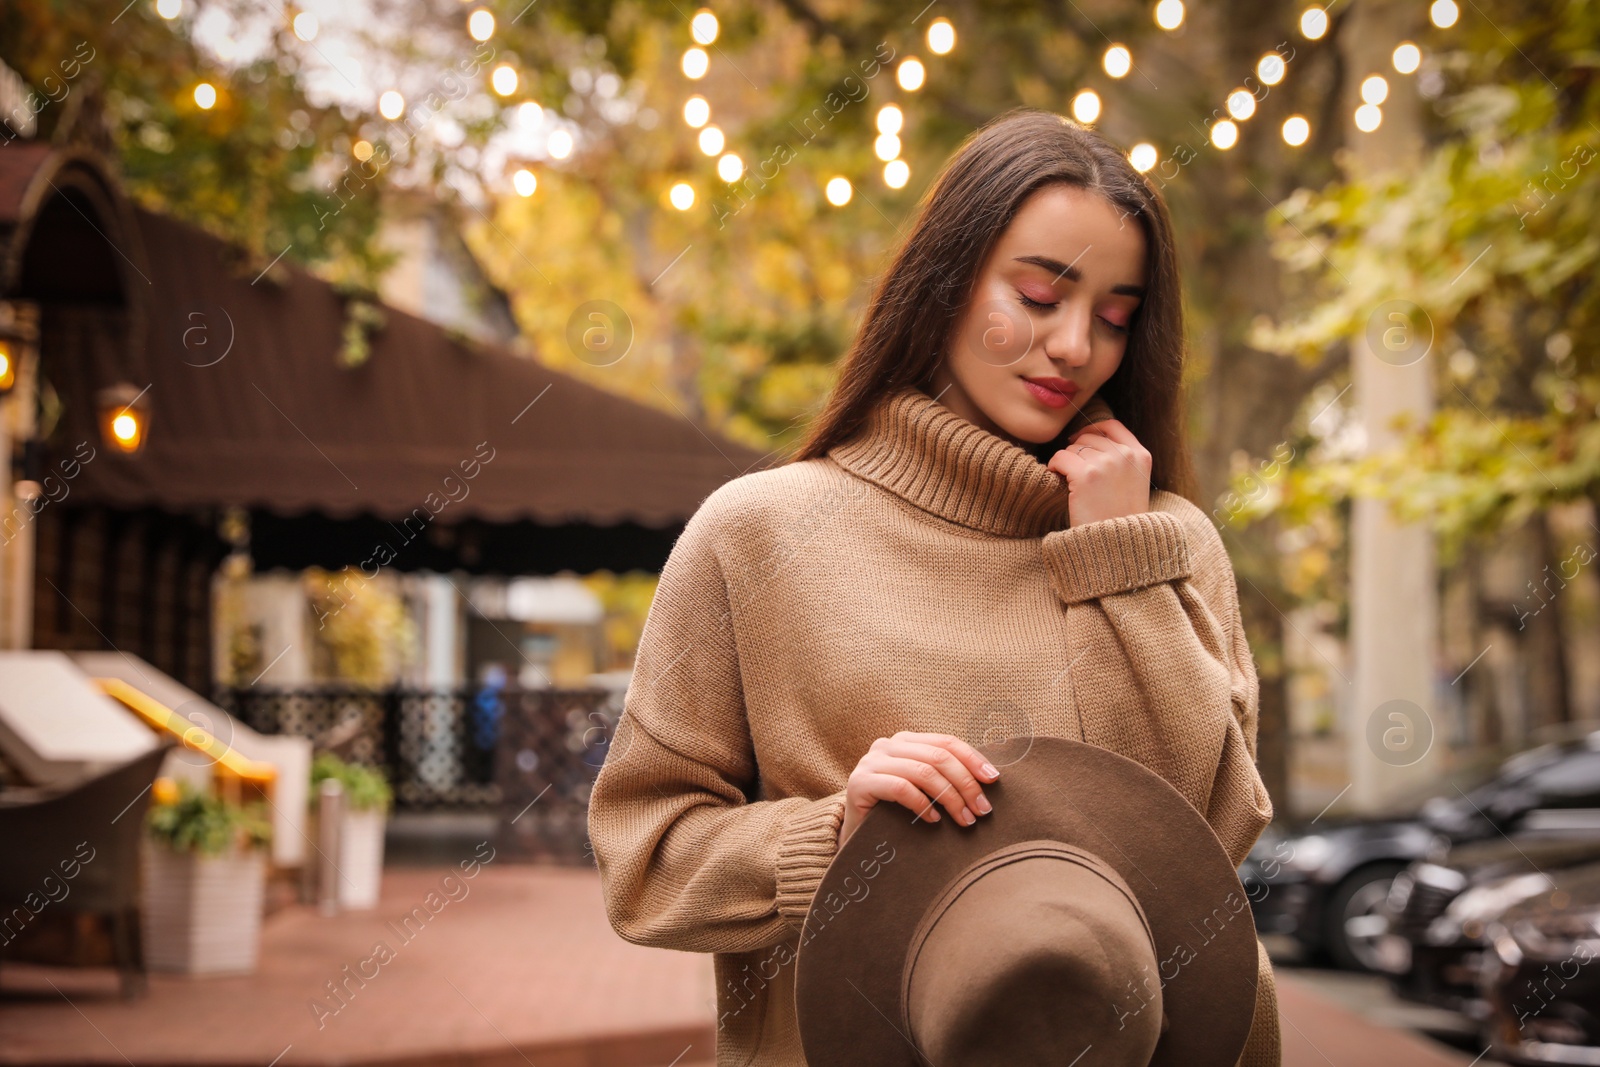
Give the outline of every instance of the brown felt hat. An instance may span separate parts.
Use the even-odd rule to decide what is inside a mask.
[[[1256,1002],[1257,944],[1248,899],[1226,852],[1204,818],[1166,781],[1139,763],[1095,745],[1039,736],[978,747],[1002,775],[983,787],[994,808],[971,826],[958,826],[949,815],[931,825],[896,803],[881,802],[872,809],[826,870],[803,926],[796,966],[796,1011],[805,1060],[816,1067],[1009,1067],[1016,1064],[1109,1067],[1138,1064],[1234,1067],[1250,1031]]]

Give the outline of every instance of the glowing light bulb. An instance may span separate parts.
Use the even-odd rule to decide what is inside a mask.
[[[708,156],[715,156],[722,152],[725,142],[724,133],[716,125],[708,125],[699,133],[698,142],[701,151]]]
[[[718,175],[726,182],[732,183],[738,180],[743,173],[744,167],[741,159],[737,154],[729,153],[724,155],[718,160],[717,169]]]
[[[879,134],[874,143],[874,151],[879,159],[886,162],[898,157],[901,150],[900,138],[894,134]]]
[[[1264,84],[1275,85],[1281,82],[1286,72],[1286,63],[1282,57],[1276,53],[1268,53],[1261,58],[1257,65],[1256,71],[1258,77]]]
[[[1157,25],[1164,30],[1172,31],[1182,24],[1185,13],[1184,5],[1181,0],[1160,0],[1154,11],[1154,18]]]
[[[1255,97],[1247,90],[1241,88],[1230,93],[1226,101],[1226,107],[1230,115],[1235,119],[1242,121],[1249,119],[1254,113],[1256,109]]]
[[[685,76],[693,80],[701,78],[706,74],[709,66],[709,57],[703,48],[691,47],[682,55],[681,68]]]
[[[513,186],[518,195],[525,198],[532,196],[537,188],[537,179],[533,172],[525,167],[516,171],[513,176]]]
[[[197,106],[203,110],[209,110],[215,106],[218,96],[216,88],[208,82],[201,82],[193,89],[193,98]]]
[[[927,44],[933,53],[941,55],[947,54],[954,49],[956,38],[955,30],[952,23],[946,18],[940,17],[930,24],[926,36]]]
[[[826,183],[825,194],[828,201],[835,206],[842,206],[848,203],[851,198],[853,190],[850,182],[842,176],[835,176]]]
[[[693,128],[699,128],[705,125],[710,115],[710,103],[698,94],[689,98],[685,103],[683,109],[683,116],[686,123]]]
[[[309,42],[315,39],[319,30],[319,25],[317,17],[308,12],[301,12],[296,14],[292,22],[292,30],[299,39]]]
[[[182,0],[157,0],[156,9],[159,16],[167,20],[176,19],[182,12]]]
[[[710,44],[716,39],[719,29],[719,24],[715,14],[707,9],[702,8],[691,18],[691,36],[699,44],[705,45]]]
[[[393,121],[398,119],[403,115],[405,108],[405,102],[403,97],[397,90],[387,90],[379,97],[379,112],[386,119]]]
[[[1236,145],[1238,138],[1238,127],[1232,120],[1224,119],[1213,124],[1210,135],[1211,143],[1220,150],[1228,150]]]
[[[1074,116],[1079,122],[1087,125],[1096,121],[1101,113],[1101,101],[1099,95],[1092,90],[1085,89],[1079,92],[1073,99],[1071,103],[1071,109]]]
[[[1416,71],[1420,65],[1421,59],[1420,49],[1414,43],[1404,42],[1396,47],[1392,55],[1392,63],[1396,71],[1402,74],[1410,74]]]
[[[1300,28],[1302,33],[1307,39],[1316,40],[1324,36],[1328,30],[1329,22],[1328,17],[1324,9],[1320,7],[1314,6],[1306,9],[1302,14],[1300,21]]]
[[[909,166],[904,160],[896,159],[887,163],[884,168],[883,177],[885,184],[891,188],[896,189],[902,188],[907,184],[909,177]]]
[[[1365,103],[1355,109],[1354,120],[1356,127],[1363,132],[1373,132],[1380,126],[1382,119],[1381,108],[1375,104]]]
[[[1302,146],[1309,138],[1310,128],[1308,120],[1299,115],[1294,115],[1286,119],[1282,127],[1282,135],[1285,142],[1291,146]]]
[[[1459,17],[1459,7],[1453,0],[1434,0],[1429,11],[1430,19],[1435,26],[1442,29],[1449,28],[1455,24]]]
[[[479,8],[470,14],[468,20],[468,31],[470,36],[477,41],[486,41],[493,35],[495,28],[495,17],[489,10]]]
[[[672,206],[678,210],[685,211],[694,205],[695,195],[693,188],[685,182],[678,182],[672,186],[669,192],[669,200]]]
[[[1104,54],[1102,62],[1103,67],[1107,74],[1114,78],[1122,78],[1130,72],[1132,63],[1130,50],[1123,45],[1115,44],[1108,48]]]
[[[907,91],[917,91],[925,82],[926,71],[924,64],[915,57],[908,57],[900,63],[896,70],[896,78],[900,87]]]
[[[512,95],[516,91],[519,81],[519,77],[515,69],[507,64],[501,64],[494,69],[491,78],[491,84],[494,91],[499,95],[504,97]]]
[[[1133,146],[1129,153],[1129,161],[1136,171],[1144,173],[1152,169],[1158,161],[1158,152],[1154,145],[1147,142],[1142,142]]]
[[[885,106],[879,110],[876,120],[876,127],[881,134],[898,134],[903,127],[904,115],[901,109],[897,106],[891,104]]]
[[[571,133],[565,130],[556,130],[551,132],[547,140],[547,151],[552,158],[563,159],[570,157],[574,148],[574,140]]]

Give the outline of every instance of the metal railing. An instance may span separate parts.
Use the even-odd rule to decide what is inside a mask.
[[[599,688],[569,689],[460,688],[444,690],[400,687],[380,690],[349,686],[324,685],[290,689],[222,688],[214,696],[219,706],[253,729],[266,734],[289,734],[311,738],[318,751],[333,750],[347,760],[381,769],[393,787],[397,811],[494,811],[500,815],[501,843],[515,856],[588,863],[586,818],[589,792],[607,751],[624,703],[622,690]]]

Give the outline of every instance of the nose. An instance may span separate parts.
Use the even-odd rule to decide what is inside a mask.
[[[1063,308],[1061,314],[1044,340],[1044,348],[1047,356],[1053,361],[1061,361],[1073,368],[1079,368],[1087,363],[1091,354],[1092,309],[1082,304],[1072,304]]]

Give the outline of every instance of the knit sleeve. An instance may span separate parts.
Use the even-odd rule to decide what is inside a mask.
[[[1067,608],[1073,693],[1085,726],[1085,739],[1134,757],[1164,776],[1208,819],[1237,866],[1273,815],[1271,802],[1255,764],[1259,701],[1258,677],[1243,626],[1234,574],[1219,533],[1198,507],[1181,497],[1157,489],[1150,511],[1093,522],[1046,534],[1042,548],[1052,585]],[[1131,668],[1135,686],[1115,683]]]
[[[619,729],[590,795],[588,827],[609,921],[620,936],[633,943],[692,951],[739,952],[775,945],[798,933],[816,888],[835,852],[844,806],[844,790],[826,796],[756,800],[758,772],[747,718],[728,592],[717,556],[719,489],[692,517],[670,554],[646,618]]]

